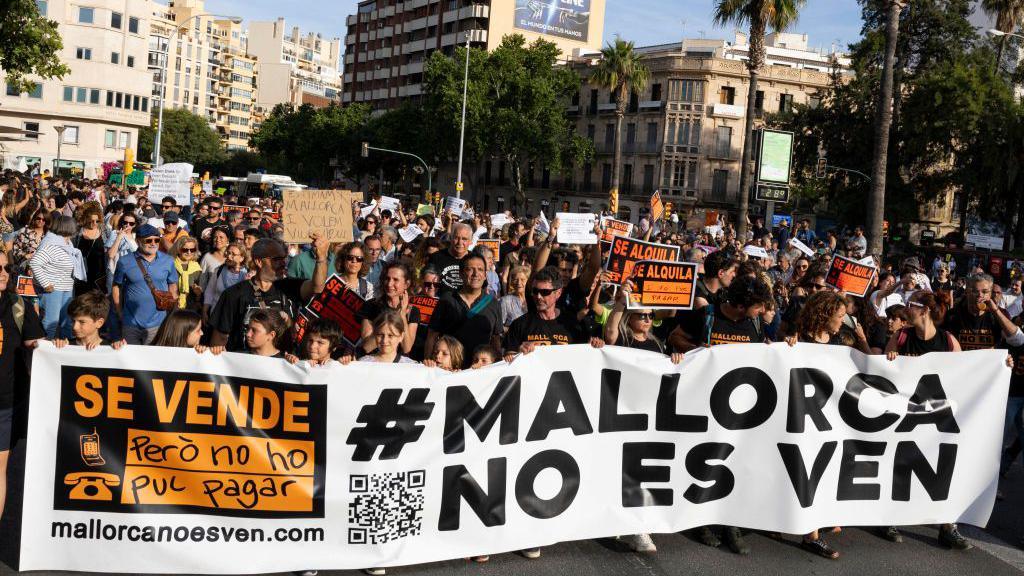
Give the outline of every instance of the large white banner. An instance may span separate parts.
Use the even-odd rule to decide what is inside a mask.
[[[889,361],[835,346],[726,345],[690,353],[679,367],[660,355],[627,349],[578,346],[541,349],[512,363],[452,374],[415,365],[361,363],[320,369],[238,354],[199,355],[191,350],[127,347],[121,351],[41,348],[33,367],[20,570],[233,574],[406,565],[515,550],[567,541],[645,532],[666,533],[703,525],[720,524],[800,534],[824,526],[932,524],[957,521],[984,526],[993,507],[1009,373],[1003,351],[977,351]]]

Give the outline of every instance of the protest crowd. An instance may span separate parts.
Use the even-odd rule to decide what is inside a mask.
[[[754,220],[747,238],[739,238],[728,221],[691,230],[671,219],[643,219],[635,226],[602,214],[496,214],[385,202],[386,197],[353,204],[352,241],[339,243],[314,233],[305,244],[285,244],[281,199],[210,194],[182,207],[171,197],[149,199],[145,190],[126,189],[96,181],[35,179],[8,170],[0,180],[0,469],[0,510],[6,486],[6,465],[34,346],[47,339],[58,347],[139,346],[189,347],[200,354],[245,353],[319,365],[335,362],[421,363],[425,369],[470,370],[533,352],[538,346],[582,344],[636,348],[670,356],[677,364],[692,349],[728,344],[807,343],[854,348],[868,355],[906,356],[985,349],[1005,349],[1014,369],[1005,419],[1009,438],[1024,435],[1021,411],[1024,406],[1024,301],[1020,274],[1015,270],[1002,285],[979,267],[960,269],[943,260],[908,254],[891,261],[869,256],[863,230],[831,231],[820,237],[807,221],[772,229]],[[683,305],[646,307],[628,257],[616,258],[635,248],[669,257],[639,258],[692,263],[697,273]],[[693,536],[704,544],[746,554],[750,550],[739,527],[711,526],[694,530]],[[809,553],[836,560],[839,526],[796,537]],[[954,524],[939,526],[938,541],[955,550],[972,546]],[[648,534],[621,537],[636,552],[655,552],[655,543]],[[881,526],[878,535],[894,543],[903,541],[898,526]],[[1020,452],[1019,441],[1005,448],[1002,468],[1007,470]],[[342,319],[315,311],[341,309]],[[540,556],[540,548],[521,552],[530,559]]]

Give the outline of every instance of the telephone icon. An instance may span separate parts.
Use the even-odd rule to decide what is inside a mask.
[[[94,472],[79,472],[67,474],[64,479],[65,485],[73,486],[68,497],[73,500],[84,500],[109,501],[113,499],[113,494],[109,487],[119,486],[121,482],[119,476],[114,474]]]
[[[80,449],[82,458],[85,463],[90,466],[101,466],[105,464],[105,460],[102,457],[100,451],[100,438],[95,428],[91,434],[84,434],[80,436]]]

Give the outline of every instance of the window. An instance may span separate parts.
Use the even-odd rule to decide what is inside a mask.
[[[6,94],[9,96],[20,96],[20,92],[17,87],[9,83],[6,88]]]
[[[729,174],[728,170],[714,170],[712,186],[712,197],[717,200],[724,200],[727,196],[727,191]]]
[[[100,102],[100,89],[90,89],[89,103],[98,105]]]
[[[106,94],[106,106],[111,107],[113,107],[114,101],[114,92],[112,91],[107,91]]]
[[[605,137],[604,142],[606,147],[610,148],[614,146],[615,138],[615,124],[607,124],[606,126]]]
[[[142,98],[141,111],[144,112],[148,112],[149,104],[149,99],[145,97]]]
[[[92,24],[94,20],[94,9],[87,7],[79,7],[79,15],[78,22],[85,24]]]
[[[606,190],[610,189],[611,185],[612,175],[612,164],[608,163],[604,163],[602,167],[602,190]]]
[[[62,142],[65,144],[78,144],[79,140],[79,127],[77,126],[65,125],[65,130],[63,134]]]
[[[630,164],[625,164],[623,167],[622,183],[621,187],[623,192],[628,194],[632,192],[633,170],[633,166]]]
[[[104,146],[107,148],[114,148],[115,144],[116,134],[116,130],[105,130],[105,135]]]
[[[110,61],[111,63],[116,65],[120,63],[120,54],[117,52],[112,52]]]
[[[626,144],[628,145],[635,144],[636,140],[636,129],[637,127],[635,123],[628,123],[627,126]]]
[[[127,56],[127,66],[130,68],[134,68],[135,64],[135,57],[133,56]]]
[[[76,103],[87,103],[88,90],[85,88],[78,87],[76,90]]]
[[[791,112],[793,107],[793,94],[781,94],[780,99],[779,112],[786,113]]]
[[[764,106],[763,107],[764,101],[764,92],[759,89],[756,93],[755,104],[755,112],[759,113],[763,112]]]
[[[647,144],[649,148],[648,152],[649,151],[653,151],[657,144],[658,136],[658,123],[653,122],[647,124]]]
[[[648,195],[653,194],[654,188],[654,170],[655,166],[649,164],[644,166],[643,183],[643,194]]]
[[[135,17],[129,17],[128,32],[136,34],[139,32],[139,19]]]
[[[717,128],[716,135],[715,156],[719,158],[729,158],[731,153],[731,146],[732,128],[727,126],[721,126]]]
[[[28,92],[29,98],[40,99],[42,98],[43,91],[43,87],[41,83],[36,83],[34,88]]]
[[[36,0],[36,3],[38,11],[41,16],[47,16],[48,2],[47,0]]]
[[[122,107],[123,103],[123,94],[119,92],[115,93],[115,107],[120,108]]]
[[[37,122],[23,122],[23,129],[31,133],[25,134],[24,138],[27,139],[38,140],[38,133],[41,125]]]
[[[720,89],[719,102],[720,104],[733,105],[735,104],[735,88],[726,86]]]
[[[669,85],[668,100],[678,102],[687,102],[702,103],[704,100],[704,83],[699,80],[670,80]]]
[[[136,95],[137,96],[133,96],[133,100],[132,107],[133,110],[138,111],[140,110],[140,103],[141,97]]]
[[[651,100],[654,101],[660,102],[662,98],[662,85],[659,83],[654,83],[651,88]]]
[[[74,87],[65,86],[63,93],[63,99],[65,102],[69,102],[73,101],[74,97]]]
[[[82,60],[91,60],[91,48],[84,48],[80,47],[76,49],[76,58]]]
[[[130,144],[130,132],[123,131],[119,133],[118,148],[125,149],[129,148]]]
[[[583,190],[588,191],[592,190],[593,184],[593,166],[588,163],[584,165],[583,172]]]
[[[115,29],[122,29],[122,14],[118,12],[111,12],[111,27]]]

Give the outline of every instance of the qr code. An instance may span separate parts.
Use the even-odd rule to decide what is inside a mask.
[[[350,476],[350,491],[355,497],[348,507],[349,531],[348,529],[348,544],[382,544],[421,533],[424,503],[423,490],[425,483],[425,470],[405,472]]]

